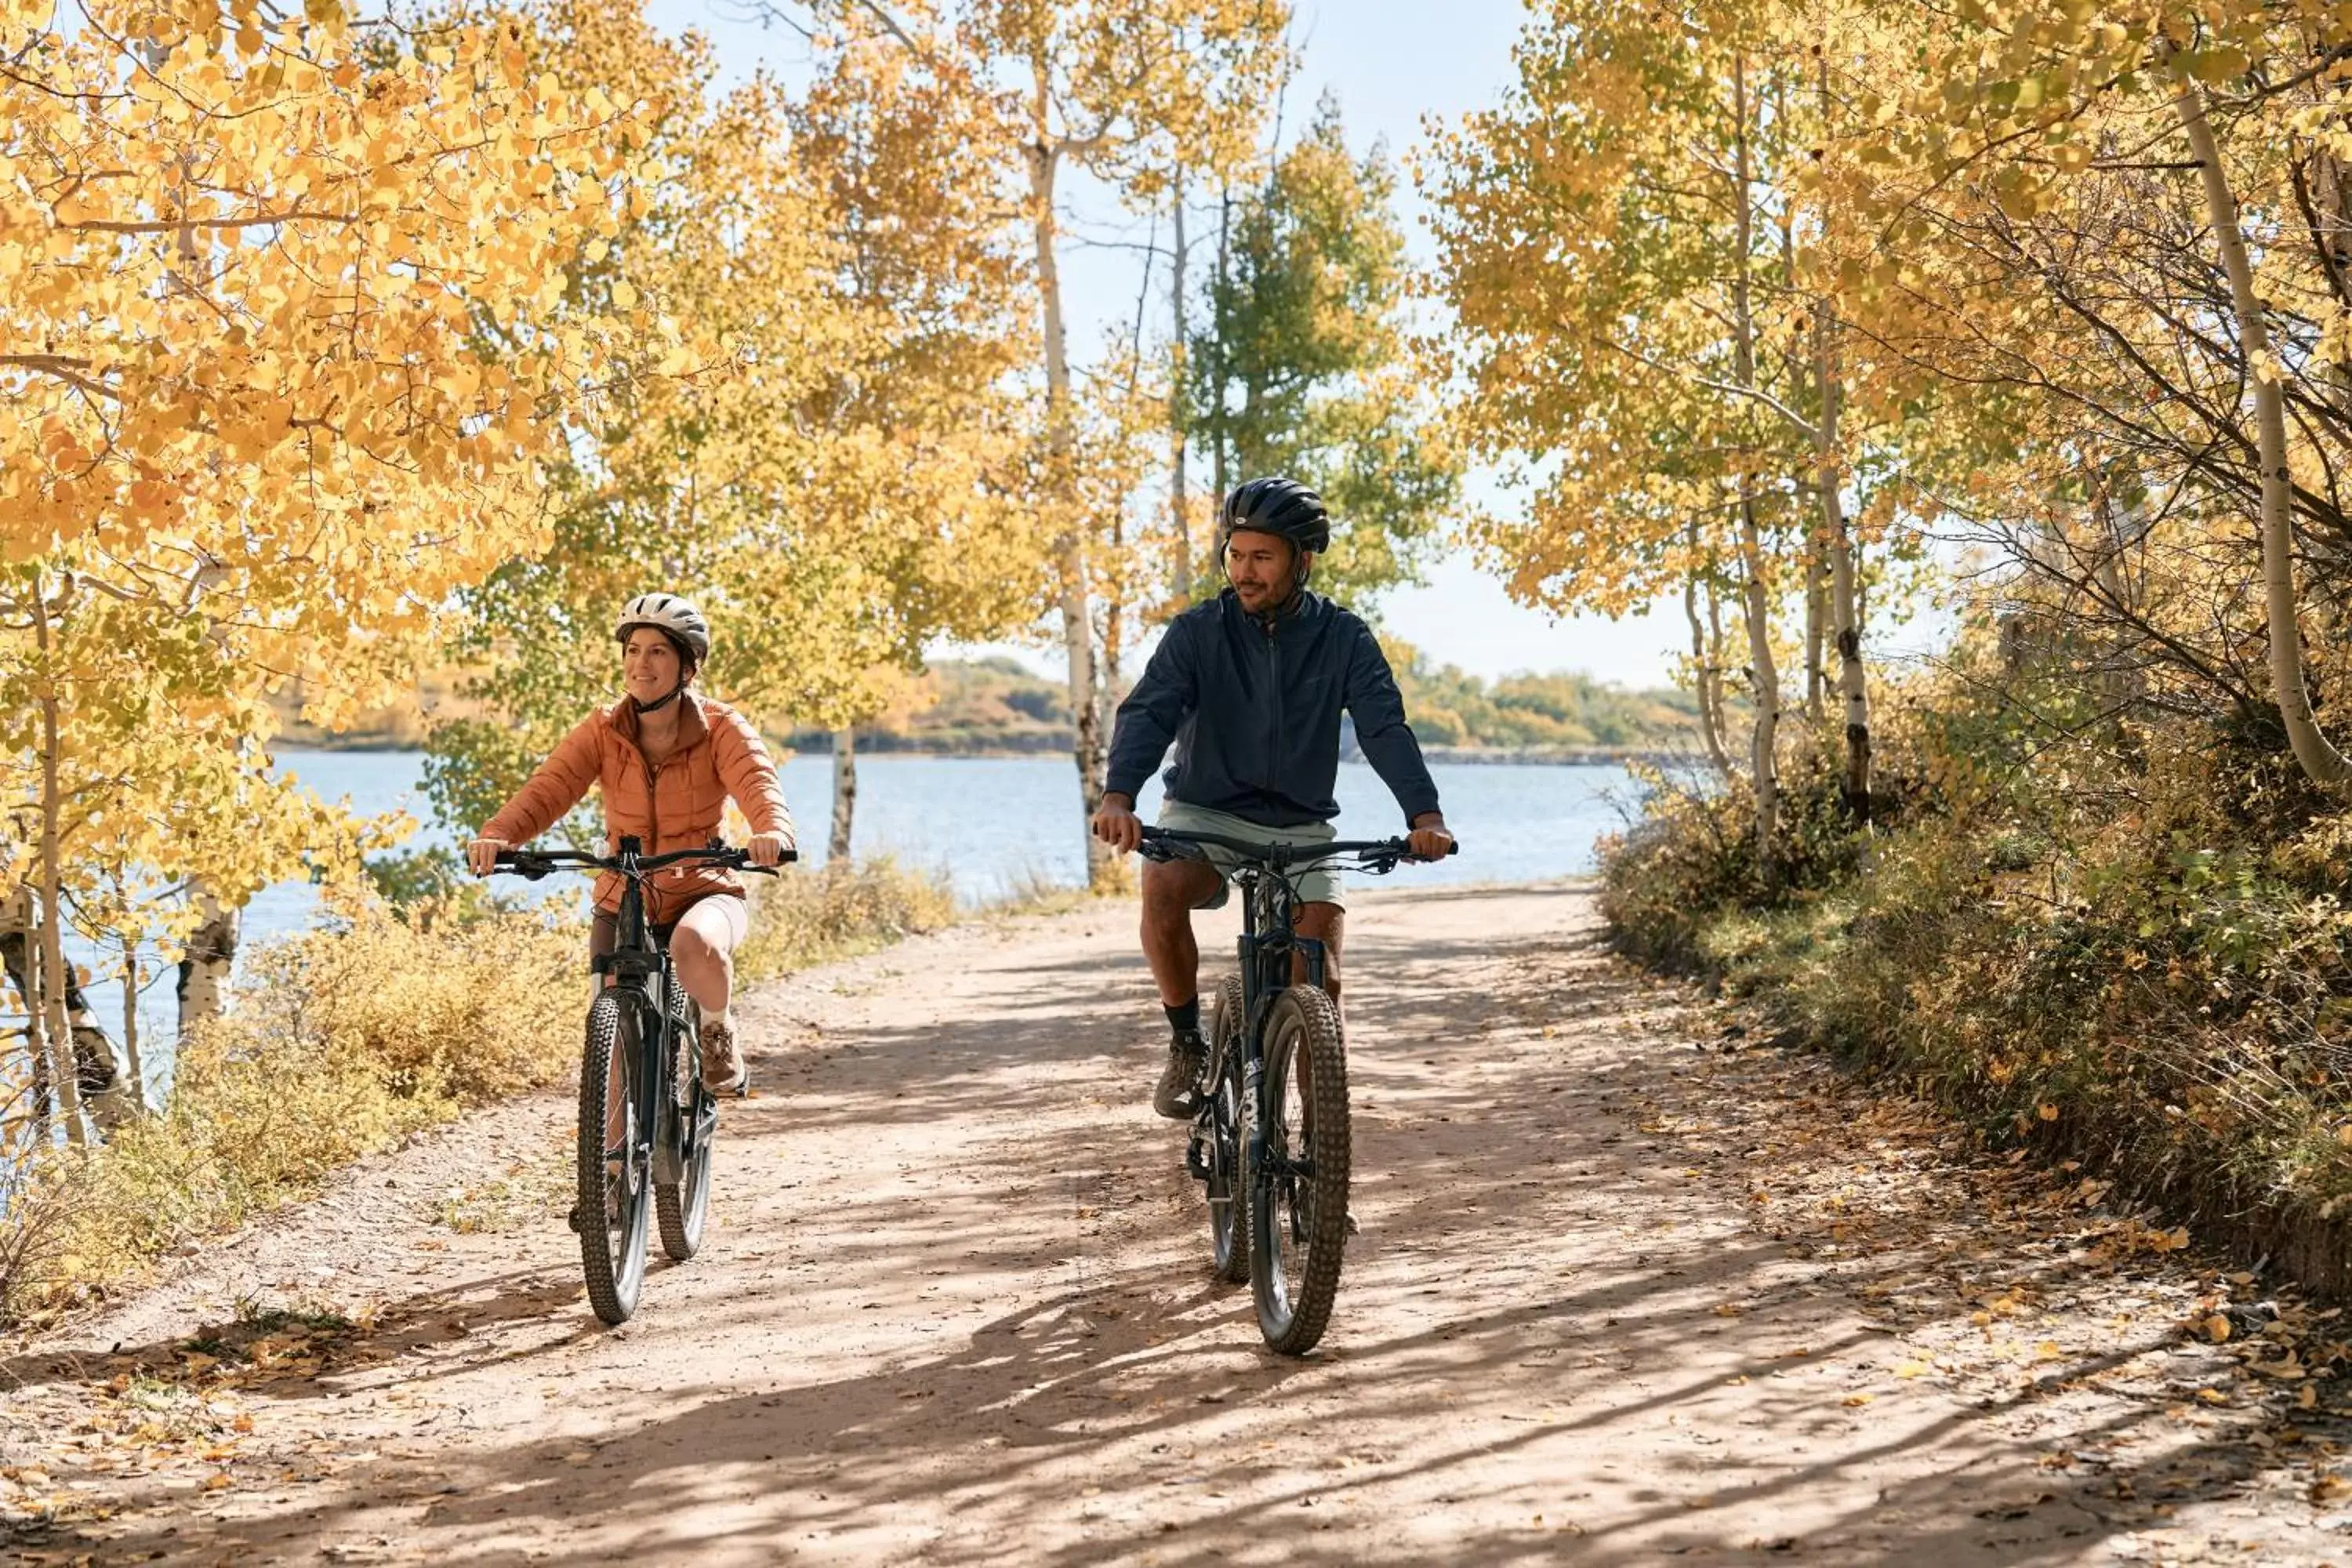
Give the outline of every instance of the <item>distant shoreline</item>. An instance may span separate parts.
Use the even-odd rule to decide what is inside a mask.
[[[1656,748],[1567,747],[1487,747],[1428,745],[1423,751],[1430,763],[1458,765],[1622,766],[1639,763],[1672,763],[1679,754]],[[1006,737],[988,742],[877,735],[858,738],[860,756],[918,756],[975,760],[1006,760],[1068,754],[1067,737],[1049,735]],[[275,739],[279,749],[338,752],[415,752],[424,749],[414,741],[383,732],[331,733],[290,726]],[[822,734],[797,736],[783,744],[793,755],[829,755],[829,738]],[[1351,750],[1347,760],[1361,760]]]

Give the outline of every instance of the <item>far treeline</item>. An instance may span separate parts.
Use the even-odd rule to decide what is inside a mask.
[[[1699,743],[1696,699],[1685,689],[1632,690],[1576,673],[1512,675],[1489,682],[1400,648],[1392,649],[1412,721],[1425,747],[1510,755],[1695,756]],[[1062,752],[1068,749],[1072,731],[1066,687],[1006,655],[968,660],[935,659],[898,689],[890,706],[855,731],[859,750],[964,754]],[[415,695],[362,715],[346,730],[332,732],[300,721],[299,704],[280,700],[285,744],[338,749],[415,748],[427,742],[437,716],[471,710],[454,692],[464,678],[428,674]],[[769,719],[771,733],[782,744],[801,752],[829,752],[838,732],[789,725],[787,715]]]
[[[1421,658],[1400,660],[1398,673],[1413,726],[1425,746],[1509,754],[1571,752],[1602,755],[1654,755],[1696,752],[1697,732],[1695,700],[1681,690],[1630,691],[1579,674],[1514,675],[1489,683],[1451,667],[1433,668]],[[1059,750],[1067,743],[1070,712],[1060,685],[1033,674],[1015,659],[998,656],[973,662],[935,662],[908,690],[906,707],[885,713],[861,732],[860,743],[877,749],[967,752]],[[790,738],[795,746],[819,750],[827,739],[817,731],[800,731]]]
[[[1466,446],[1529,476],[1536,503],[1483,527],[1490,557],[1524,598],[1569,609],[1681,597],[1717,771],[1712,788],[1661,791],[1608,859],[1607,910],[1626,947],[1764,996],[1794,1030],[1899,1071],[2000,1143],[2035,1143],[2085,1165],[2084,1193],[2167,1200],[2314,1281],[2352,1289],[2352,8],[2313,1],[1706,0],[1662,13],[1601,0],[1537,0],[1502,105],[1455,128],[1429,162]],[[1953,646],[1898,676],[1873,665],[1874,637],[1923,573],[1958,568],[1965,615]],[[1719,723],[1724,692],[1748,699],[1744,725]]]

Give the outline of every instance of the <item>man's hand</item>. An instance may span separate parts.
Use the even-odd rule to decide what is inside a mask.
[[[1426,813],[1413,821],[1409,829],[1408,841],[1412,857],[1417,860],[1433,861],[1444,858],[1456,842],[1439,813]]]
[[[1143,826],[1134,811],[1132,797],[1107,792],[1092,819],[1091,828],[1095,837],[1112,846],[1120,854],[1132,853],[1140,844]]]
[[[504,840],[487,837],[479,837],[469,842],[466,848],[466,858],[469,869],[477,876],[487,877],[494,868],[496,857],[499,853],[512,848],[512,845]]]
[[[745,845],[752,866],[762,868],[773,868],[781,864],[782,851],[793,847],[781,833],[758,833],[752,835]]]

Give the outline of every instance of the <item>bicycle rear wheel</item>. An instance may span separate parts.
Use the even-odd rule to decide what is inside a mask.
[[[1250,1279],[1247,1199],[1249,1185],[1243,1173],[1247,1110],[1243,1071],[1244,1016],[1240,976],[1228,974],[1221,984],[1211,1014],[1211,1056],[1216,1070],[1208,1087],[1207,1162],[1210,1173],[1205,1184],[1215,1271],[1219,1279],[1236,1284]]]
[[[675,1079],[665,1113],[674,1118],[674,1142],[682,1157],[677,1182],[656,1184],[656,1216],[664,1250],[672,1260],[686,1261],[698,1251],[709,1208],[711,1155],[719,1110],[715,1100],[700,1081],[698,1040],[687,1017],[682,990],[676,992],[670,1025],[678,1047],[670,1054]]]
[[[626,1321],[636,1306],[646,1272],[651,1199],[649,1115],[653,1109],[643,1079],[638,1016],[619,993],[608,990],[595,998],[590,1010],[582,1068],[576,1148],[578,1205],[575,1214],[588,1296],[595,1316],[609,1325]]]
[[[1250,1226],[1252,1281],[1262,1334],[1269,1347],[1282,1354],[1301,1355],[1313,1348],[1324,1333],[1335,1299],[1346,1237],[1350,1157],[1349,1095],[1343,1038],[1338,1011],[1328,995],[1318,987],[1295,984],[1276,997],[1266,1023],[1265,1076],[1260,1100],[1265,1122],[1264,1163],[1251,1173]]]

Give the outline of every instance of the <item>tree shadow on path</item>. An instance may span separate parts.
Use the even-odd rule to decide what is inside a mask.
[[[1325,1351],[1297,1362],[1260,1348],[1245,1292],[1208,1279],[1197,1191],[1176,1166],[1182,1136],[1138,1107],[1155,1049],[1141,973],[1119,931],[1026,960],[1017,947],[908,982],[930,992],[925,1009],[882,1000],[778,1058],[797,1086],[740,1120],[747,1182],[760,1149],[785,1147],[797,1177],[738,1221],[745,1239],[655,1282],[653,1329],[596,1334],[559,1272],[519,1270],[414,1297],[378,1315],[364,1354],[269,1395],[328,1426],[335,1393],[440,1385],[477,1405],[437,1453],[376,1457],[278,1501],[257,1488],[209,1514],[161,1489],[86,1535],[102,1561],[298,1556],[599,1563],[659,1551],[700,1562],[1258,1563],[1640,1563],[1766,1554],[1812,1563],[2065,1563],[2258,1533],[2263,1562],[2310,1561],[2329,1541],[2300,1498],[2320,1416],[2292,1444],[2227,1356],[2180,1333],[2211,1277],[2121,1243],[2123,1225],[2040,1178],[1979,1158],[1950,1129],[1780,1052],[1697,1050],[1720,1026],[1596,949],[1582,893],[1558,889],[1373,904],[1356,920],[1349,1016],[1360,1237]],[[518,1373],[563,1381],[563,1426],[479,1404]],[[54,1360],[17,1367],[29,1379],[78,1375]]]

